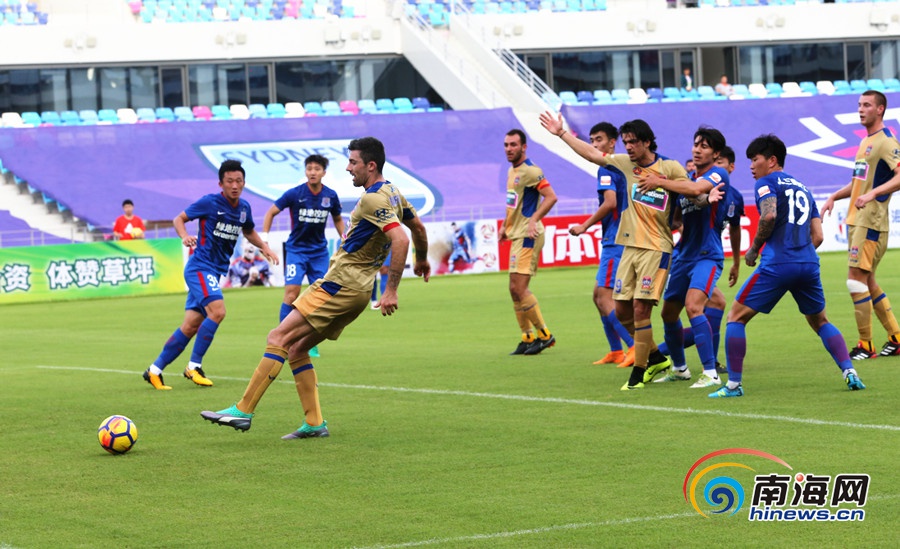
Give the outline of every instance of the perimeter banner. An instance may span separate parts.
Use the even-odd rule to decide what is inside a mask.
[[[185,288],[183,276],[182,244],[180,240],[174,239],[144,240],[6,248],[0,249],[0,304],[80,299],[102,297],[144,295],[183,292]]]

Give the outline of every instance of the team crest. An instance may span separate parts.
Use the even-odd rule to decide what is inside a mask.
[[[330,208],[331,206],[330,201],[330,197],[323,197],[321,201],[321,206],[324,208]]]
[[[641,288],[644,290],[648,290],[651,288],[652,284],[652,278],[648,276],[646,276],[642,278],[641,284]]]
[[[641,168],[636,166],[634,166],[632,171],[635,176],[639,176],[642,172]]]
[[[242,210],[240,216],[240,223],[243,224],[246,222],[247,218],[247,214],[246,210]]]
[[[858,254],[859,250],[857,246],[852,246],[850,249],[850,258],[854,260],[858,258]]]
[[[864,156],[869,156],[870,153],[872,149],[872,147],[870,144],[866,149],[864,154],[866,155]]]

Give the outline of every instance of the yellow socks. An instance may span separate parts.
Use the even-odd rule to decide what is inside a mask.
[[[635,352],[634,357],[634,367],[638,368],[647,369],[649,355],[656,347],[653,338],[652,326],[650,320],[643,320],[641,321],[635,321],[634,344]]]
[[[304,410],[305,420],[307,424],[314,427],[322,424],[323,420],[320,405],[317,387],[317,376],[312,364],[310,363],[297,367],[292,370],[296,388]]]
[[[521,305],[523,313],[531,324],[538,329],[538,336],[542,339],[547,339],[550,337],[550,333],[547,329],[536,296],[533,294],[529,294],[526,298],[521,301]]]
[[[237,404],[238,410],[247,413],[253,413],[257,404],[265,392],[271,384],[277,377],[288,355],[287,350],[276,346],[267,346],[264,355],[256,369],[248,385],[242,398]]]
[[[892,310],[890,302],[885,293],[881,292],[879,297],[873,299],[873,308],[876,315],[893,342],[897,342],[900,337],[900,326]]]
[[[871,318],[873,308],[871,297],[868,291],[863,293],[850,293],[854,304],[855,316],[858,328],[859,336],[859,341],[868,343],[871,346],[872,339]]]

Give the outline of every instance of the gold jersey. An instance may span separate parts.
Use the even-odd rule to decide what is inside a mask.
[[[890,231],[889,206],[891,194],[883,195],[868,203],[861,209],[856,208],[855,202],[858,197],[887,182],[893,176],[893,172],[900,163],[900,145],[891,131],[887,127],[863,139],[857,152],[852,178],[850,204],[846,221],[848,225],[864,227],[883,232]]]
[[[391,239],[384,233],[401,225],[402,221],[412,219],[417,215],[413,206],[403,197],[398,188],[389,182],[384,181],[375,184],[365,191],[350,214],[350,218],[340,246],[333,256],[324,280],[341,286],[360,291],[370,291],[377,273],[391,249]]]
[[[671,253],[673,249],[673,239],[670,223],[675,204],[674,195],[661,188],[642,193],[638,189],[639,178],[643,175],[654,174],[672,180],[689,180],[685,169],[676,161],[657,156],[655,160],[647,166],[640,166],[631,161],[627,154],[615,154],[607,156],[607,162],[621,171],[626,177],[628,198],[627,205],[621,215],[616,241],[618,245],[654,250]]]
[[[540,189],[550,185],[545,178],[541,169],[534,164],[530,159],[526,159],[520,166],[510,167],[507,180],[505,229],[508,238],[512,239],[528,237],[528,222],[540,204]],[[543,225],[539,220],[536,225],[538,235],[544,232]]]

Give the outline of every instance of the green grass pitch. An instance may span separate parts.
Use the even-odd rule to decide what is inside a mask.
[[[0,317],[0,548],[144,547],[174,548],[306,547],[895,547],[900,535],[900,479],[896,465],[900,447],[900,358],[880,358],[857,366],[867,391],[848,392],[835,365],[789,298],[749,323],[743,399],[714,400],[685,383],[649,385],[644,391],[620,392],[629,370],[590,364],[608,350],[591,296],[593,268],[543,270],[531,283],[558,344],[537,357],[508,356],[519,338],[504,274],[439,277],[427,284],[408,278],[400,287],[400,311],[389,319],[368,310],[335,342],[325,342],[316,361],[322,405],[332,436],[325,439],[280,441],[302,421],[298,396],[286,368],[262,400],[250,432],[240,433],[201,421],[200,410],[225,408],[240,397],[278,315],[281,289],[235,290],[225,294],[228,314],[203,364],[215,387],[199,388],[181,377],[189,350],[164,374],[173,391],[156,392],[139,377],[182,318],[183,295],[7,306]],[[782,458],[798,472],[826,475],[865,473],[872,475],[864,522],[749,522],[746,506],[734,516],[700,516],[682,496],[682,481],[694,461],[722,448],[753,448]],[[822,259],[829,317],[852,347],[857,337],[846,284],[845,254],[825,254]],[[110,414],[125,414],[138,424],[140,439],[130,454],[112,457],[97,444],[96,428]],[[893,249],[880,267],[879,283],[900,304],[900,274]],[[743,457],[760,474],[785,471],[772,462]],[[884,343],[884,330],[873,316],[876,345]],[[696,378],[700,370],[694,349],[686,353]],[[656,339],[663,339],[657,308],[653,318]],[[740,478],[750,497],[753,472]],[[719,280],[730,301],[735,291]],[[744,265],[741,283],[752,271]]]

